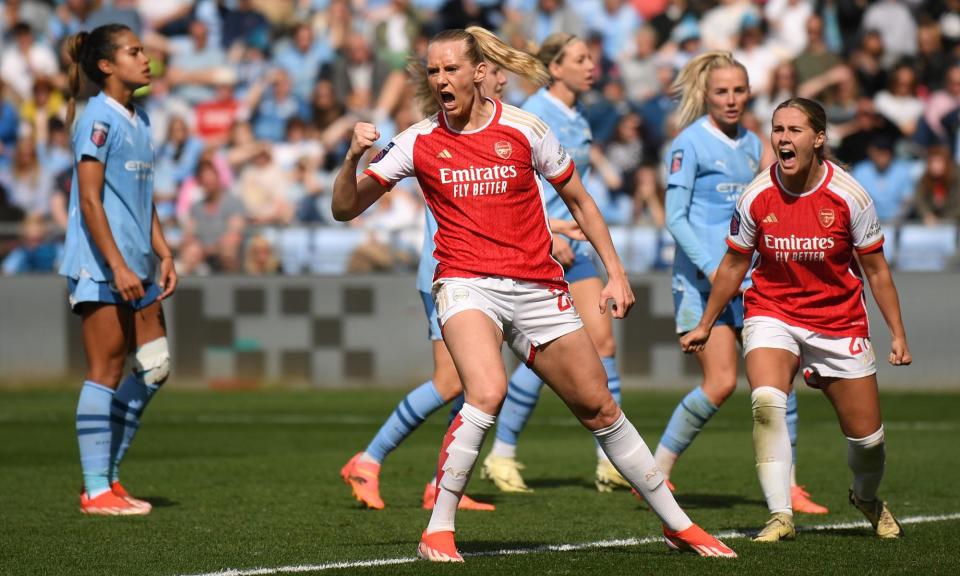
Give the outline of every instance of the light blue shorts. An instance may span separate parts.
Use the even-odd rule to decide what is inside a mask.
[[[587,252],[579,251],[575,251],[575,257],[574,261],[569,268],[564,270],[564,280],[570,284],[582,280],[595,277],[599,278],[600,275],[593,261]]]
[[[124,300],[121,294],[114,286],[112,282],[99,282],[87,277],[83,277],[78,279],[68,278],[68,300],[72,311],[78,312],[77,307],[80,303],[93,302],[128,306],[135,310],[140,310],[147,307],[156,301],[161,293],[160,287],[152,282],[143,282],[144,297],[130,302]]]
[[[443,339],[434,301],[430,293],[419,291],[428,321],[428,336],[431,341],[442,341]]]
[[[690,331],[696,327],[703,315],[710,293],[700,291],[688,285],[682,290],[673,289],[676,326],[676,333],[682,334]],[[717,320],[716,325],[727,325],[739,330],[743,328],[744,311],[742,295],[737,295],[724,309]]]

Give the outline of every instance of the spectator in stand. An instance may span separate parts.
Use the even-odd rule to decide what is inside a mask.
[[[867,158],[854,166],[851,174],[871,196],[880,222],[897,224],[911,212],[915,183],[909,163],[895,157],[893,148],[894,142],[888,137],[878,137],[869,143],[867,149]]]
[[[404,70],[414,49],[414,45],[422,33],[422,25],[410,0],[390,0],[378,18],[374,31],[376,53],[383,59],[395,70]]]
[[[9,171],[0,172],[0,183],[8,192],[9,201],[29,215],[34,214],[47,215],[50,211],[50,201],[53,191],[53,183],[51,175],[41,169],[38,159],[36,144],[32,137],[27,136],[20,138],[16,146],[11,166]]]
[[[23,100],[30,98],[34,82],[39,77],[62,80],[56,84],[62,85],[63,74],[60,69],[56,55],[49,47],[36,41],[33,32],[28,24],[19,21],[11,30],[12,42],[0,55],[0,76],[18,99]]]
[[[229,138],[230,130],[244,111],[242,102],[236,98],[234,90],[235,78],[232,74],[223,74],[218,78],[213,99],[198,104],[195,108],[195,114],[196,136],[211,146],[217,147],[226,143]]]
[[[945,71],[944,87],[933,93],[927,101],[924,109],[923,126],[919,128],[918,138],[924,144],[931,145],[937,142],[944,142],[949,137],[942,121],[948,114],[960,108],[960,63],[954,63]]]
[[[911,137],[917,129],[917,125],[924,112],[924,102],[918,97],[916,72],[910,64],[898,64],[892,72],[889,89],[877,93],[874,99],[877,111],[895,124],[904,136]]]
[[[807,34],[805,28],[805,24],[813,13],[813,6],[811,0],[769,0],[764,7],[764,16],[767,22],[771,46],[778,50],[783,57],[790,58],[796,57],[805,49],[807,42]]]
[[[6,169],[8,165],[17,142],[19,127],[19,114],[16,106],[12,103],[8,97],[6,87],[1,77],[0,79],[0,169]]]
[[[203,142],[191,134],[186,119],[175,115],[169,122],[169,126],[166,130],[167,138],[160,146],[155,156],[154,177],[154,191],[155,201],[160,219],[165,220],[173,215],[178,191],[188,178],[195,173],[197,165],[204,150]]]
[[[297,25],[293,32],[292,41],[279,49],[274,59],[274,64],[287,72],[291,79],[293,92],[299,99],[304,101],[308,99],[322,66],[332,60],[333,52],[324,39],[315,37],[311,26],[305,22]]]
[[[797,81],[801,84],[824,74],[842,63],[841,59],[830,51],[824,37],[824,21],[818,14],[812,14],[807,20],[805,28],[807,36],[806,48],[796,57],[794,63],[797,73]]]
[[[207,25],[199,20],[192,20],[189,25],[189,36],[185,38],[177,38],[168,42],[161,42],[158,47],[166,50],[170,55],[169,69],[167,75],[176,95],[192,106],[214,99],[214,86],[227,68],[228,64],[226,54],[220,45],[210,42]]]
[[[750,0],[720,0],[715,7],[711,8],[704,13],[700,23],[703,34],[704,47],[708,50],[722,50],[729,51],[734,48],[743,23],[748,18],[759,22],[759,13]]]
[[[868,97],[862,97],[858,100],[855,118],[848,122],[835,126],[831,137],[841,143],[835,149],[836,158],[849,165],[854,165],[866,159],[866,150],[869,143],[879,138],[887,138],[895,142],[902,136],[901,132],[890,120],[878,113],[872,99]]]
[[[5,226],[21,222],[25,218],[25,214],[23,210],[9,201],[9,196],[6,189],[0,181],[0,257],[6,255],[10,248],[12,243],[17,239],[17,235],[8,233],[9,227]]]
[[[214,271],[239,271],[239,253],[245,228],[244,208],[241,202],[224,188],[216,167],[209,161],[202,161],[197,165],[196,178],[203,194],[203,199],[191,207],[188,219],[184,226],[184,243],[196,241],[202,248],[205,260]]]
[[[651,26],[642,26],[636,31],[632,50],[627,51],[619,63],[619,67],[623,84],[629,100],[636,103],[643,102],[653,97],[659,89],[659,83],[656,76],[657,62],[656,47],[657,43],[656,32]]]
[[[291,78],[285,70],[277,68],[253,86],[247,96],[246,106],[252,113],[252,124],[254,133],[258,139],[273,142],[279,142],[283,140],[287,124],[293,118],[298,117],[305,118],[307,114],[305,103],[293,92]]]
[[[235,9],[224,9],[223,22],[222,47],[226,50],[232,49],[235,45],[254,46],[264,50],[269,46],[270,34],[270,23],[262,13],[256,9],[255,4],[252,0],[237,0]]]
[[[55,179],[59,177],[65,172],[70,171],[73,165],[73,154],[71,142],[64,122],[59,118],[50,118],[36,134],[37,150],[38,159],[42,170]]]
[[[287,199],[288,179],[287,173],[274,161],[271,147],[264,147],[253,159],[252,163],[243,170],[238,181],[238,196],[242,200],[246,215],[251,222],[258,225],[287,224],[293,220],[294,208]]]
[[[580,0],[572,5],[586,22],[590,32],[601,35],[603,39],[603,52],[605,57],[611,61],[618,61],[628,47],[635,31],[642,23],[639,15],[634,7],[625,0],[598,0],[588,1]]]
[[[760,18],[753,12],[746,12],[742,19],[736,47],[733,51],[734,58],[743,64],[747,71],[751,86],[752,95],[766,94],[770,88],[770,81],[773,69],[777,66],[778,60],[774,50],[765,44],[765,39]]]
[[[916,67],[918,82],[921,87],[921,93],[925,96],[944,87],[944,81],[951,63],[957,56],[952,56],[944,50],[939,24],[935,21],[925,20],[921,24],[918,30],[918,53],[916,63]]]
[[[520,25],[525,37],[533,40],[535,44],[540,45],[551,34],[555,32],[566,32],[582,38],[584,31],[584,20],[571,5],[564,0],[537,0],[535,9],[530,9],[518,11]],[[515,10],[519,2],[513,2]],[[508,5],[512,3],[508,1]]]
[[[927,150],[926,168],[918,183],[914,202],[916,207],[916,215],[927,225],[935,225],[942,222],[951,223],[960,223],[960,170],[951,158],[949,149],[943,146],[935,146]]]
[[[877,30],[883,39],[884,55],[882,62],[885,68],[890,68],[905,57],[914,57],[917,52],[917,25],[909,7],[904,0],[879,0],[872,3],[866,10],[861,24],[864,30]]]
[[[348,38],[338,57],[328,64],[321,73],[321,78],[330,81],[337,100],[345,104],[348,110],[360,113],[365,113],[375,109],[387,113],[393,110],[406,85],[406,77],[404,73],[392,70],[390,64],[374,54],[367,40],[361,34],[353,34]]]
[[[80,31],[81,29],[92,30],[96,25],[90,26],[89,17],[96,6],[92,0],[66,0],[57,3],[54,17],[50,18],[47,29],[52,44],[57,45],[65,38]],[[137,31],[138,36],[141,31]]]
[[[752,109],[764,133],[769,130],[774,109],[782,102],[797,95],[799,86],[795,65],[790,61],[783,61],[772,70],[770,81],[766,82],[769,87],[768,91],[755,94],[752,104]]]
[[[243,272],[248,275],[257,276],[275,275],[279,269],[279,261],[270,242],[263,236],[258,234],[248,240],[246,246],[244,253],[243,266]]]
[[[853,50],[849,60],[856,72],[857,78],[863,95],[871,98],[877,93],[887,87],[888,81],[887,69],[883,66],[884,56],[884,47],[883,40],[879,32],[875,30],[865,30],[858,47]]]
[[[63,94],[59,91],[54,89],[52,82],[47,77],[40,77],[34,82],[31,97],[21,102],[20,111],[21,126],[28,133],[33,135],[39,140],[45,140],[45,134],[49,121],[55,118],[63,121],[66,116],[66,109]]]
[[[667,119],[673,106],[673,98],[670,91],[676,72],[670,64],[664,61],[659,61],[656,72],[656,76],[659,86],[656,94],[641,104],[638,109],[646,129],[647,142],[652,150],[659,150],[668,138]]]
[[[31,214],[26,217],[22,224],[20,240],[19,245],[10,252],[2,262],[2,275],[50,273],[57,269],[63,255],[63,243],[52,241],[49,237],[47,223],[45,217],[39,214]]]

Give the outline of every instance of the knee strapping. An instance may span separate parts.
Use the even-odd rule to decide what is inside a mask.
[[[767,386],[763,386],[755,389],[751,392],[752,411],[755,423],[761,426],[770,426],[776,420],[782,419],[785,420],[787,405],[787,395],[779,389]]]
[[[879,429],[873,433],[863,438],[853,438],[847,437],[848,442],[851,447],[866,449],[874,448],[883,444],[885,440],[885,436],[882,424]]]
[[[145,384],[158,386],[164,383],[169,375],[170,359],[167,338],[162,337],[146,343],[137,349],[134,358],[134,368]]]

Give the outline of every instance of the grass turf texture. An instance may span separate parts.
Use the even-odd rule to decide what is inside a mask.
[[[445,411],[437,414],[386,460],[381,479],[386,511],[361,510],[337,475],[342,463],[364,446],[404,393],[400,391],[367,391],[200,393],[165,391],[155,397],[121,475],[130,491],[153,502],[154,512],[145,518],[87,518],[78,512],[80,474],[74,430],[76,391],[0,392],[0,475],[5,494],[0,503],[0,574],[179,575],[239,569],[411,557],[429,513],[419,508],[422,491],[433,471],[446,421]],[[728,540],[741,556],[732,562],[671,553],[660,543],[589,550],[475,557],[456,567],[419,562],[381,567],[354,567],[329,573],[396,574],[707,574],[796,573],[825,575],[867,573],[958,574],[960,564],[953,545],[960,536],[960,520],[906,526],[907,539],[883,543],[862,528],[800,534],[796,542],[760,546],[743,539]],[[519,454],[534,494],[502,495],[475,473],[467,492],[499,506],[495,513],[459,513],[457,542],[466,553],[659,535],[659,521],[626,492],[599,495],[591,485],[595,461],[593,441],[552,394],[545,393],[522,439]],[[899,517],[959,513],[957,439],[960,395],[887,393],[882,398],[887,434],[888,469],[881,491]],[[753,464],[749,399],[742,391],[730,399],[679,463],[673,474],[680,501],[694,520],[709,530],[757,530],[767,517]],[[800,396],[799,480],[832,512],[825,516],[798,516],[798,524],[814,525],[863,519],[847,502],[846,444],[828,402],[817,393]],[[625,391],[625,409],[652,449],[681,393]]]

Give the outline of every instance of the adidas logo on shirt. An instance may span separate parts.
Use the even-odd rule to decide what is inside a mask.
[[[770,213],[761,221],[764,223],[776,223],[779,221],[778,220],[774,213]]]
[[[438,153],[436,157],[438,158],[447,159],[451,159],[452,155],[447,149],[443,149],[440,153]]]

